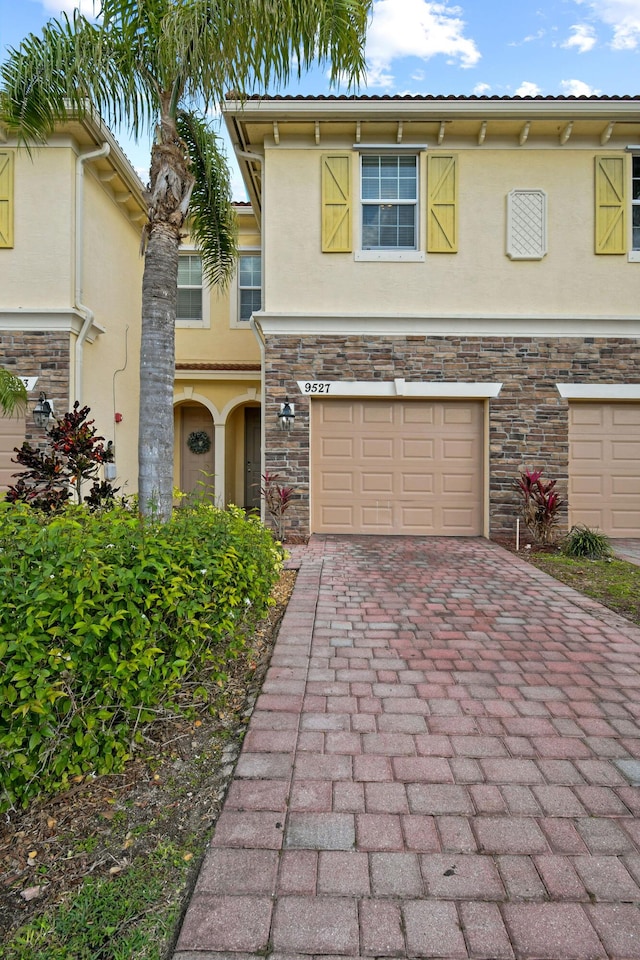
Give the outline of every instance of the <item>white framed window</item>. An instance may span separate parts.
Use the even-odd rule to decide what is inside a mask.
[[[243,324],[249,321],[253,313],[259,311],[262,306],[262,261],[260,252],[241,252],[238,261],[238,321]]]
[[[411,154],[361,154],[361,246],[363,250],[416,250],[418,233],[418,157]]]
[[[178,283],[176,317],[176,324],[182,326],[204,326],[204,305],[202,264],[201,257],[194,251],[188,252],[180,252],[178,264]]]

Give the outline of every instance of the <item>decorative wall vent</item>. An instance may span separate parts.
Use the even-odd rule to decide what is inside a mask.
[[[507,255],[513,260],[534,260],[541,259],[547,254],[547,196],[545,191],[537,189],[514,189],[507,195]]]

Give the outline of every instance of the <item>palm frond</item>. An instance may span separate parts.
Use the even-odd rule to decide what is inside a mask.
[[[14,413],[23,413],[27,405],[27,392],[23,382],[20,379],[5,368],[0,368],[0,409],[4,415],[11,415]]]
[[[232,203],[232,197],[228,165],[221,147],[222,140],[216,136],[204,119],[193,113],[182,112],[177,119],[178,132],[187,146],[191,162],[191,172],[195,180],[189,208],[190,234],[200,250],[205,275],[210,283],[225,286],[233,276],[237,254],[237,229],[235,212]]]

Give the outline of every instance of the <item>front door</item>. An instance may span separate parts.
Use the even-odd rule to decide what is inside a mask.
[[[181,406],[181,489],[185,493],[212,499],[214,495],[214,427],[211,415],[207,409],[200,405],[195,406]]]
[[[245,510],[260,510],[261,452],[261,425],[260,408],[246,407],[245,412]]]

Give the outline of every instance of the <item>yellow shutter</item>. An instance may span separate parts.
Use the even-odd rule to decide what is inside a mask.
[[[321,159],[322,167],[322,252],[350,252],[352,248],[351,205],[351,154],[342,153],[338,154],[324,154]]]
[[[595,254],[625,254],[627,247],[626,206],[625,187],[626,165],[624,155],[612,156],[595,156]]]
[[[452,253],[458,250],[458,184],[457,155],[446,155],[432,154],[428,156],[427,180],[428,194],[427,230],[427,251],[433,253]]]
[[[14,244],[13,230],[14,184],[14,161],[15,151],[0,151],[0,248],[11,248]]]

